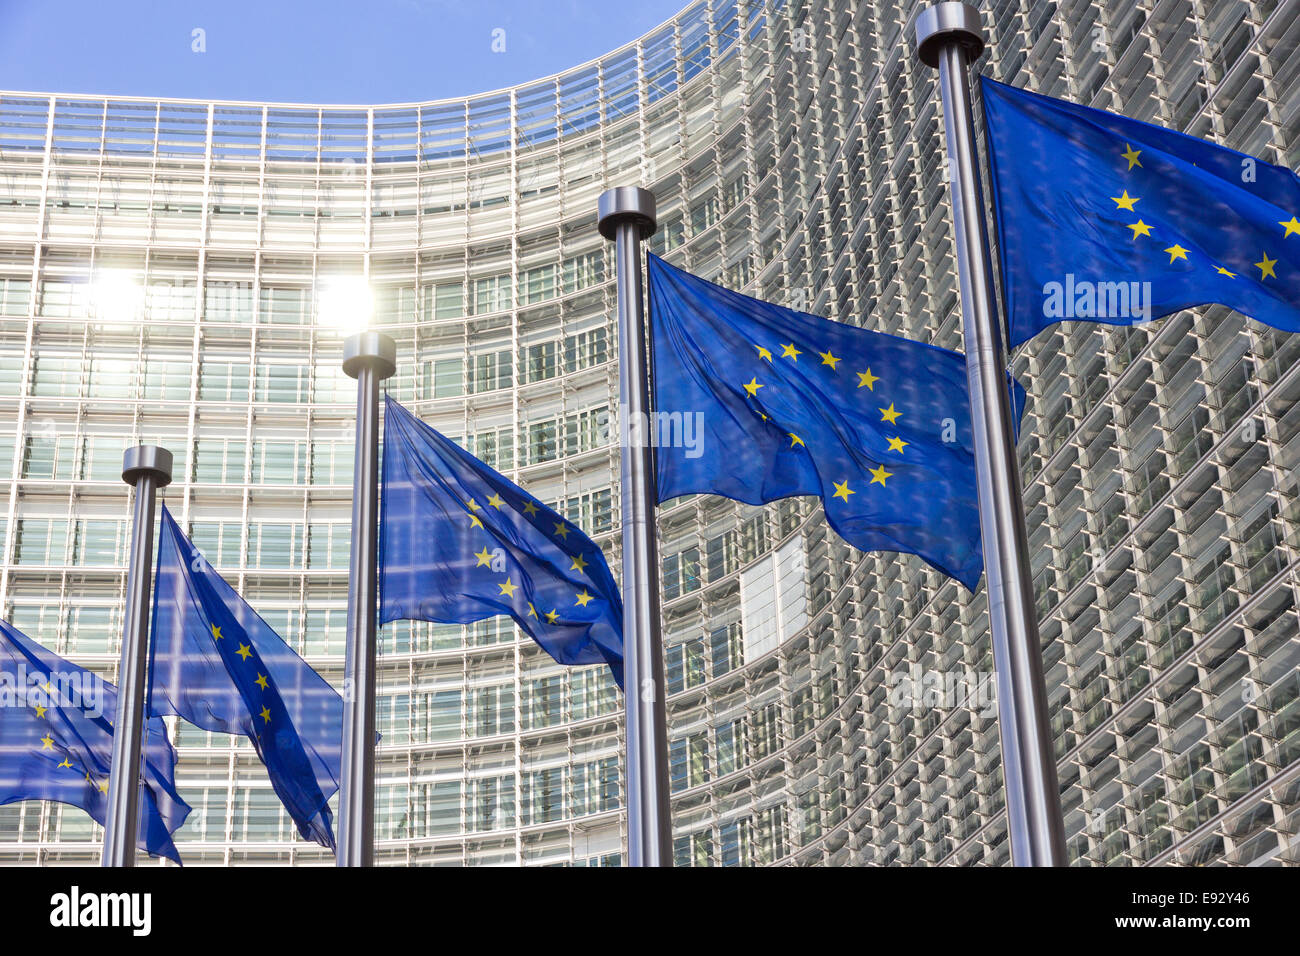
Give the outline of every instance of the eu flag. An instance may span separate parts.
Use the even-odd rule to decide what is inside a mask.
[[[23,800],[48,800],[80,807],[103,826],[106,818],[113,740],[112,719],[116,712],[117,692],[113,684],[47,650],[8,624],[0,620],[0,805]],[[171,836],[184,822],[191,809],[178,795],[174,781],[175,753],[168,740],[162,719],[148,719],[141,768],[144,785],[139,806],[139,848],[181,864],[180,856]]]
[[[387,397],[383,448],[379,554],[380,624],[402,619],[449,623],[470,623],[497,615],[507,615],[558,662],[569,666],[606,662],[621,689],[623,678],[622,607],[620,595],[600,548],[573,524]]]
[[[1201,304],[1219,303],[1281,330],[1300,332],[1300,179],[1291,171],[1197,138],[1114,114],[1017,89],[983,78],[982,87],[998,227],[1004,296],[1013,347],[1058,321],[1079,319],[1118,325],[1133,324]]]
[[[715,494],[756,505],[799,494],[820,496],[830,527],[857,549],[912,552],[974,591],[983,568],[970,411],[964,357],[959,353],[805,314],[735,293],[678,269],[651,254],[648,269],[653,333],[655,422],[638,424],[656,445],[659,502],[692,493]],[[1024,390],[1014,384],[1012,398],[1017,420],[1024,407]]]
[[[177,715],[207,731],[248,736],[267,769],[273,788],[303,836],[333,850],[335,844],[328,801],[337,789],[341,762],[343,702],[339,694],[292,650],[211,566],[179,528],[164,505],[162,512],[155,590],[150,676],[150,713],[157,715]]]

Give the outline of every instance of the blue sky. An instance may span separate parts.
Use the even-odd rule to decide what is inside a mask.
[[[0,0],[0,89],[97,94],[332,103],[400,102],[458,96],[519,84],[585,62],[636,38],[685,7],[689,0],[443,0],[319,0],[313,3],[237,0]],[[195,30],[201,30],[203,52],[195,52]]]

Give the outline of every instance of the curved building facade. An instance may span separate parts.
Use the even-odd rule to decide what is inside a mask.
[[[0,613],[38,641],[114,677],[122,621],[129,508],[119,473],[122,448],[145,440],[170,447],[178,465],[164,501],[226,577],[322,674],[341,683],[355,386],[341,373],[341,330],[373,297],[373,325],[396,338],[400,363],[388,389],[421,416],[584,526],[619,567],[618,467],[609,414],[617,404],[612,249],[595,231],[596,196],[609,186],[641,182],[657,194],[661,225],[649,248],[695,273],[767,300],[956,349],[962,345],[936,77],[912,56],[912,0],[703,1],[618,52],[549,79],[467,99],[366,108],[0,93],[0,487],[6,512],[0,555]],[[1300,548],[1300,340],[1211,307],[1125,330],[1075,323],[1043,333],[1013,360],[1032,397],[1019,454],[1071,861],[1080,865],[1300,863],[1300,636],[1295,609]],[[829,532],[815,501],[797,499],[764,508],[695,497],[663,508],[660,521],[676,859],[681,864],[999,864],[1008,858],[985,602],[905,555],[855,552]],[[622,703],[602,668],[561,669],[503,620],[468,627],[404,624],[381,631],[377,856],[385,864],[615,864],[623,861]],[[990,46],[981,68],[1004,81],[1186,130],[1293,168],[1300,164],[1300,3],[1295,0],[995,0],[981,4]],[[327,854],[295,837],[250,746],[177,725],[179,787],[195,811],[177,840],[189,863],[326,863]],[[0,808],[0,863],[95,862],[101,833],[81,811],[33,802]]]

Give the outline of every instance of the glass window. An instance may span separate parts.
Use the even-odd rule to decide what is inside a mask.
[[[95,436],[83,438],[81,466],[78,477],[83,480],[102,481],[120,481],[121,475],[123,453],[126,445],[126,439],[113,436]]]
[[[200,380],[199,399],[206,401],[218,401],[247,402],[249,395],[249,365],[245,362],[209,360],[200,358]]]
[[[554,340],[531,345],[526,348],[525,355],[526,360],[525,373],[525,381],[531,383],[555,377],[558,373],[557,356],[557,344]]]
[[[512,353],[507,349],[475,354],[471,357],[473,372],[471,391],[480,392],[512,387]]]
[[[529,424],[528,429],[528,463],[533,464],[552,460],[556,458],[558,450],[557,441],[557,422],[552,420]]]
[[[553,298],[556,294],[556,268],[553,263],[527,270],[523,277],[524,303],[531,304]]]
[[[99,398],[124,399],[134,398],[136,394],[135,370],[137,366],[135,358],[111,358],[95,357],[91,359],[88,380],[87,394],[91,397]]]
[[[299,440],[278,441],[256,440],[253,444],[252,479],[253,484],[305,484],[307,467],[306,442]]]
[[[204,298],[204,320],[212,322],[226,322],[251,325],[253,317],[253,284],[248,281],[209,280],[205,283]]]
[[[175,360],[146,358],[144,397],[148,399],[175,401],[187,401],[190,395],[191,373],[192,366],[189,360]]]
[[[119,553],[122,544],[121,534],[122,522],[109,519],[80,519],[76,522],[73,555],[73,564],[80,566],[112,566],[123,562]]]
[[[256,388],[255,401],[294,404],[304,403],[307,399],[307,388],[309,380],[309,368],[298,362],[298,364],[262,364],[256,368]]]
[[[426,696],[428,719],[428,740],[433,741],[458,739],[461,735],[462,691],[458,690],[437,691]]]
[[[48,479],[70,480],[73,475],[75,440],[72,435],[58,436],[48,434],[30,435],[25,439],[23,470],[23,478]]]
[[[23,358],[21,354],[12,352],[0,351],[0,396],[17,396],[23,394]]]
[[[41,355],[34,360],[35,369],[33,383],[32,394],[38,396],[65,397],[74,397],[79,395],[82,364],[80,357]]]
[[[287,325],[302,325],[310,323],[311,298],[310,290],[305,288],[290,288],[262,287],[260,299],[260,322],[265,323]]]
[[[454,397],[464,395],[464,362],[459,358],[436,359],[430,365],[426,363],[426,379],[425,388],[426,394],[432,393],[434,398]],[[427,378],[431,373],[432,383]]]
[[[26,518],[19,520],[17,530],[16,559],[17,563],[31,565],[59,565],[64,564],[68,522],[64,519]]]

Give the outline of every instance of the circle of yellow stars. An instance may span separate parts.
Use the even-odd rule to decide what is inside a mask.
[[[873,392],[875,384],[882,379],[868,366],[865,370],[855,371],[858,379],[856,388]],[[829,367],[832,372],[838,372],[838,365],[845,360],[828,348],[825,352],[813,350],[820,358],[820,366]],[[797,363],[800,356],[806,354],[792,342],[780,343],[780,358]],[[891,403],[886,407],[878,407],[882,422],[896,426],[903,413]],[[832,497],[846,501],[858,491],[850,487],[848,478],[842,481],[832,481],[835,489]],[[869,485],[879,484],[887,488],[887,479],[894,476],[883,464],[874,469],[867,469],[872,476]],[[741,383],[748,398],[757,398],[759,391],[766,386],[754,375],[748,383]],[[906,446],[911,444],[896,435],[887,439],[889,451],[902,455]],[[774,362],[772,350],[762,345],[755,345],[759,359],[770,364]],[[794,432],[787,432],[790,450],[800,447],[807,448],[803,438]],[[761,418],[766,421],[769,417],[760,411]]]
[[[482,504],[470,496],[465,502],[466,513],[472,526],[487,531],[478,513],[485,513]],[[532,602],[527,602],[529,618],[537,619],[544,618],[548,624],[560,624],[560,611],[555,607],[540,615]],[[498,595],[514,600],[516,593],[522,586],[514,581],[507,569],[505,582],[498,582]],[[566,549],[565,554],[570,558],[569,570],[585,574],[590,560],[581,553],[569,553]],[[566,543],[571,532],[570,526],[562,521],[551,521],[552,529],[551,536],[559,542]],[[475,568],[486,567],[491,571],[494,554],[484,545],[482,550],[474,554],[476,561]],[[575,592],[574,606],[585,608],[596,598],[585,586],[581,591]],[[521,510],[526,517],[535,517],[541,512],[532,500],[525,500]],[[487,505],[499,511],[506,507],[506,501],[494,493],[486,499]]]
[[[1126,211],[1138,217],[1137,221],[1126,225],[1132,232],[1131,240],[1135,242],[1140,238],[1153,238],[1152,227],[1143,221],[1136,208],[1142,197],[1131,196],[1125,187],[1119,196],[1109,197],[1115,203],[1117,211]],[[1262,250],[1260,260],[1250,264],[1259,271],[1258,281],[1262,283],[1269,279],[1277,279],[1276,267],[1278,259],[1270,256],[1268,250]],[[1162,249],[1169,257],[1168,265],[1181,261],[1191,264],[1187,254],[1192,251],[1184,247],[1178,241]],[[1144,150],[1134,149],[1130,143],[1125,143],[1125,149],[1120,156],[1128,162],[1125,172],[1131,172],[1135,168],[1142,168],[1141,155]],[[1293,214],[1289,220],[1278,220],[1277,224],[1283,228],[1282,242],[1292,235],[1300,236],[1300,220]],[[1218,263],[1209,263],[1216,273],[1230,279],[1238,278],[1239,274]]]
[[[234,654],[240,657],[241,661],[245,662],[254,654],[250,644],[246,644],[240,641]],[[269,687],[269,678],[259,670],[257,678],[253,681],[264,693]],[[269,708],[265,704],[256,716],[261,717],[264,725],[272,721],[272,714]],[[224,639],[221,628],[213,623],[210,627],[214,641],[220,641]]]
[[[56,765],[56,769],[70,769],[83,774],[85,782],[103,794],[107,795],[109,787],[108,775],[97,781],[89,770],[77,767],[71,760],[71,750],[57,746],[52,731],[47,729],[44,735],[37,739],[41,745],[40,752],[62,753],[62,760]],[[30,704],[37,718],[49,721],[49,707],[38,700]],[[48,679],[41,687],[47,701],[53,701],[55,697],[55,689]]]

